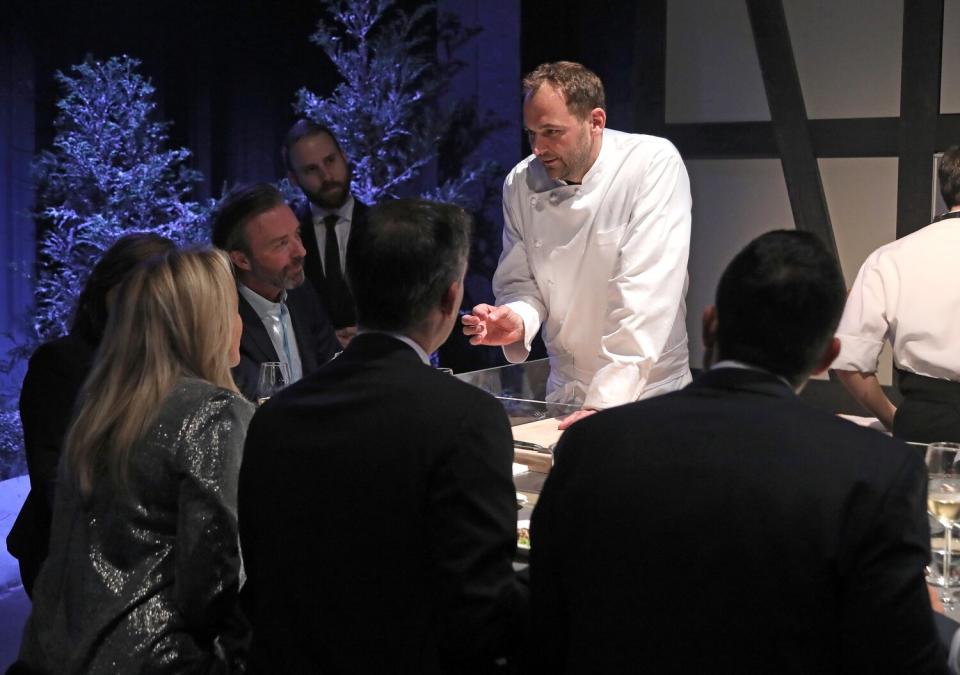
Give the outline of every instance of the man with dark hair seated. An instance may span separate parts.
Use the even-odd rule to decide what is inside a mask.
[[[272,398],[258,412],[249,429],[239,488],[239,523],[248,579],[244,595],[254,629],[251,667],[261,673],[467,673],[490,670],[517,633],[526,598],[512,568],[516,537],[515,493],[511,475],[512,441],[507,415],[492,396],[430,367],[428,357],[448,336],[458,317],[470,242],[470,218],[460,207],[420,201],[395,201],[371,208],[365,235],[348,248],[348,277],[356,304],[360,332],[338,358]]]
[[[904,443],[807,406],[795,395],[811,374],[826,370],[840,347],[833,335],[844,306],[845,287],[837,262],[812,234],[779,230],[757,238],[734,258],[720,280],[715,306],[706,311],[703,324],[709,370],[684,390],[598,413],[566,430],[557,450],[558,457],[533,515],[531,575],[532,646],[536,672],[771,673],[946,673],[946,654],[937,636],[923,573],[929,557],[925,467],[922,458]]]
[[[299,223],[277,188],[267,182],[236,187],[228,193],[217,206],[212,227],[212,244],[228,253],[238,282],[239,311],[243,324],[240,364],[233,369],[233,375],[240,392],[250,400],[257,400],[257,387],[260,364],[266,362],[286,363],[291,382],[298,380],[332,358],[341,349],[331,325],[312,287],[304,282],[305,250],[301,242]]]

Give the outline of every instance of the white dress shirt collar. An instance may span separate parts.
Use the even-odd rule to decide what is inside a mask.
[[[266,317],[279,317],[280,305],[285,302],[287,295],[286,290],[283,290],[279,300],[275,302],[268,299],[242,284],[238,283],[239,291],[250,304],[262,321]]]
[[[413,349],[424,364],[430,366],[432,365],[428,354],[424,350],[417,342],[405,335],[398,333],[386,331],[362,329],[358,329],[358,335],[367,334],[380,334],[389,336],[406,344]]]
[[[757,371],[770,375],[777,378],[793,391],[796,391],[795,387],[784,378],[763,368],[739,361],[731,359],[719,361],[711,366],[710,370],[722,368],[730,368]]]
[[[346,200],[342,206],[336,209],[331,209],[318,206],[312,202],[308,202],[309,204],[314,224],[320,224],[327,215],[334,214],[338,215],[339,219],[338,223],[350,222],[354,206],[354,199],[352,194],[348,194]]]

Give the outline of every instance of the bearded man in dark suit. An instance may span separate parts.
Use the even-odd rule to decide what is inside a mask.
[[[238,282],[238,309],[243,325],[240,349],[241,361],[231,372],[242,394],[250,400],[256,400],[260,364],[266,362],[285,362],[292,382],[313,371],[339,353],[340,347],[329,321],[312,288],[304,282],[305,250],[300,239],[299,224],[277,188],[266,183],[235,187],[217,206],[212,227],[212,244],[228,253]]]
[[[492,396],[430,367],[428,356],[448,337],[458,317],[469,250],[470,219],[460,207],[413,200],[384,203],[371,209],[365,236],[350,245],[347,268],[357,307],[359,331],[342,354],[315,373],[274,396],[259,410],[249,428],[239,486],[239,515],[242,548],[248,577],[243,596],[255,631],[250,666],[258,672],[407,673],[483,673],[509,652],[508,643],[517,633],[526,602],[511,565],[516,539],[515,492],[512,481],[512,438],[506,413]]]
[[[760,236],[735,257],[720,279],[715,305],[703,317],[709,370],[682,391],[601,412],[572,426],[560,440],[556,461],[534,513],[532,526],[531,605],[536,672],[777,673],[946,673],[946,655],[936,633],[923,573],[930,554],[923,458],[906,444],[805,405],[796,394],[811,374],[827,369],[840,348],[834,333],[845,303],[844,281],[836,261],[812,234],[781,230]]]
[[[313,285],[334,325],[338,339],[344,347],[356,332],[356,316],[354,299],[346,283],[345,268],[350,242],[362,234],[368,208],[351,194],[352,168],[338,141],[329,129],[306,119],[300,119],[292,126],[285,137],[282,152],[289,181],[303,192],[305,200],[293,206],[300,223],[302,240],[308,252],[306,260],[306,275]]]

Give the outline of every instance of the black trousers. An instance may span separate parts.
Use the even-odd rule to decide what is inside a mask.
[[[926,443],[945,441],[960,442],[960,382],[931,378],[898,369],[899,381],[899,388],[904,400],[897,410],[893,425],[893,435],[906,441]]]

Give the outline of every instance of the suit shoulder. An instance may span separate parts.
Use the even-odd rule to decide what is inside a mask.
[[[299,286],[287,291],[287,304],[291,307],[304,307],[313,310],[320,306],[320,301],[317,292],[311,283],[306,281]]]

